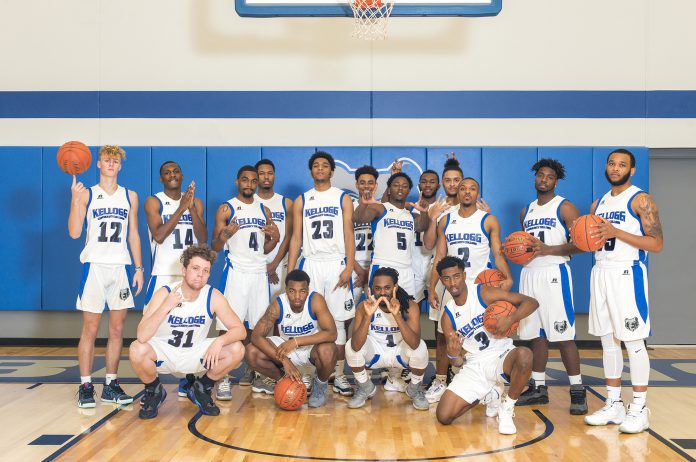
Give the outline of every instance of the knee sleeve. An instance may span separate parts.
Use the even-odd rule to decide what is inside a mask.
[[[351,368],[364,367],[365,365],[365,359],[362,350],[357,352],[353,350],[350,340],[349,342],[345,342],[345,351],[346,362]]]
[[[414,350],[411,351],[411,355],[408,364],[411,369],[424,369],[428,366],[429,360],[427,347],[424,341],[420,340],[419,346]]]
[[[605,378],[613,379],[614,378],[621,378],[623,367],[623,357],[620,343],[614,336],[612,332],[601,337],[601,341],[603,350],[603,365]]]
[[[343,321],[335,321],[337,332],[337,338],[335,342],[337,346],[346,345],[347,337],[345,325]]]
[[[633,386],[647,386],[649,382],[650,366],[649,356],[648,355],[644,340],[635,340],[624,343],[628,352],[631,381]]]

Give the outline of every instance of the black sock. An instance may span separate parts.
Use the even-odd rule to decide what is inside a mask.
[[[145,384],[145,388],[148,389],[155,389],[160,383],[159,377],[156,377],[155,380],[150,383]]]
[[[216,382],[209,377],[208,377],[207,373],[198,379],[201,382],[205,389],[208,389],[212,388],[215,383]]]

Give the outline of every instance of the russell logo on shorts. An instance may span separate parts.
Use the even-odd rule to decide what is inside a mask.
[[[124,301],[128,298],[129,294],[130,293],[128,288],[120,290],[119,294],[119,298]]]
[[[636,317],[632,317],[634,318],[625,318],[625,326],[628,330],[632,332],[636,330],[639,326],[638,318]]]
[[[565,332],[568,328],[568,324],[566,320],[558,322],[554,322],[554,330],[559,333],[561,334]]]

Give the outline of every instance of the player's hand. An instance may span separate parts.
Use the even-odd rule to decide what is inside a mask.
[[[353,268],[356,275],[356,277],[353,283],[354,287],[363,287],[368,281],[369,276],[369,272],[365,269],[361,267],[358,269]]]
[[[359,196],[359,205],[381,204],[381,202],[377,200],[374,196],[374,191],[367,191],[367,190],[362,192]]]
[[[397,291],[398,289],[398,285],[395,285],[392,294],[391,299],[386,303],[388,308],[389,312],[396,317],[400,315],[401,306],[399,301],[396,296]],[[386,302],[386,299],[383,300]]]
[[[343,288],[348,287],[352,277],[352,268],[346,267],[340,274],[338,281],[332,291],[333,292],[339,287]]]
[[[444,196],[440,196],[430,207],[428,211],[429,218],[433,221],[437,220],[449,207]]]
[[[282,362],[283,368],[285,372],[285,376],[289,378],[294,381],[301,382],[302,380],[302,375],[295,365],[289,360],[286,356]]]
[[[76,174],[71,177],[73,178],[71,187],[71,191],[72,201],[74,202],[78,200],[81,195],[86,189],[83,183],[81,182],[77,182],[76,178]]]
[[[367,316],[371,318],[371,317],[376,311],[379,305],[381,298],[378,301],[371,292],[370,288],[368,286],[366,294],[366,298],[363,303],[363,308]]]
[[[428,211],[428,205],[423,197],[423,196],[422,192],[420,192],[418,201],[414,203],[408,202],[406,204],[406,208],[412,208],[416,210],[421,213],[427,213]]]
[[[602,241],[617,237],[618,230],[608,221],[604,220],[600,223],[590,225],[590,231],[589,235],[593,240]]]
[[[453,150],[451,153],[447,154],[446,155],[446,159],[448,160],[450,159],[457,160],[456,158],[456,154]]]
[[[404,162],[397,159],[392,163],[390,167],[390,171],[391,175],[393,175],[397,173],[401,173],[403,168],[403,164]]]
[[[196,207],[195,194],[195,181],[192,181],[189,186],[187,190],[187,194],[190,190],[190,202],[188,206],[189,211],[194,211]]]
[[[508,332],[513,324],[513,320],[511,316],[502,316],[497,318],[496,328],[490,333],[495,336],[501,338],[508,336]]]
[[[203,367],[209,370],[216,368],[218,364],[221,351],[224,345],[221,339],[223,337],[217,337],[210,345],[205,354],[203,358],[202,363]]]
[[[182,284],[180,283],[174,286],[167,296],[165,300],[166,306],[169,306],[170,311],[176,307],[181,303],[185,301],[181,289]],[[141,273],[139,270],[135,273]]]
[[[237,224],[236,217],[232,219],[232,221],[221,230],[221,233],[225,240],[227,240],[231,238],[240,228],[239,224],[238,223]]]
[[[276,224],[272,220],[262,228],[262,232],[266,235],[267,238],[276,242],[279,240],[280,234],[279,230]]]
[[[430,306],[431,307],[436,310],[440,310],[440,303],[435,290],[429,290],[428,293],[428,302]]]
[[[477,208],[487,213],[490,213],[490,208],[489,206],[483,198],[478,198],[476,204]]]
[[[272,284],[278,284],[279,282],[279,277],[277,273],[277,265],[273,264],[274,263],[271,263],[267,264],[267,273],[269,281]]]
[[[447,344],[446,345],[447,351],[447,355],[452,357],[457,356],[461,356],[462,350],[463,350],[462,346],[464,338],[462,336],[458,331],[453,331],[449,333],[446,339]]]
[[[136,289],[135,292],[135,296],[139,295],[140,291],[141,292],[144,285],[144,271],[142,270],[137,270],[133,276],[132,283],[132,287]]]
[[[285,358],[287,358],[291,352],[295,350],[298,346],[297,341],[292,338],[290,338],[277,347],[276,350],[277,360],[281,361]]]

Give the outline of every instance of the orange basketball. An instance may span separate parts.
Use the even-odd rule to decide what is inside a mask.
[[[66,173],[72,175],[76,175],[82,173],[88,169],[91,163],[92,158],[90,149],[84,144],[78,141],[70,141],[63,144],[59,149],[57,155],[57,162],[60,168]]]
[[[484,314],[483,321],[485,329],[491,334],[496,328],[499,317],[500,318],[509,316],[516,311],[516,307],[507,301],[496,301],[488,306]],[[508,337],[517,331],[519,322],[515,322],[503,336],[494,336],[497,338],[501,338]]]
[[[531,244],[532,242],[532,235],[522,231],[517,231],[509,235],[505,240],[503,244],[503,251],[506,257],[512,262],[521,265],[523,265],[530,261],[534,256],[534,251]]]
[[[288,377],[284,377],[276,383],[274,395],[276,403],[281,409],[291,411],[297,410],[306,402],[307,396],[307,389],[302,381],[295,381]]]
[[[604,221],[604,219],[596,215],[589,214],[579,217],[573,224],[570,231],[572,243],[579,249],[585,251],[596,251],[602,248],[605,244],[605,240],[594,239],[590,237],[591,225],[598,224]]]
[[[501,287],[502,283],[506,278],[506,277],[503,273],[496,269],[487,269],[478,274],[475,280],[475,284],[479,284],[498,288]]]

